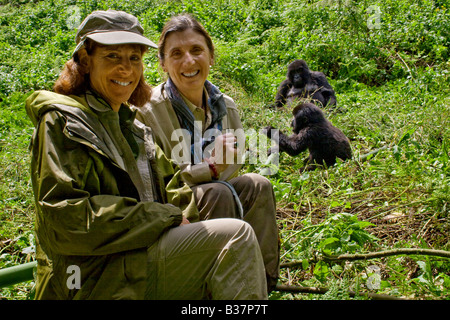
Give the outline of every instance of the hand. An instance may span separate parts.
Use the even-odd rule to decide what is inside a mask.
[[[264,129],[265,132],[268,138],[270,139],[272,134],[272,130],[275,129],[274,127],[270,126],[266,126]]]
[[[183,215],[182,219],[182,223],[181,221],[180,226],[183,225],[185,225],[190,224],[189,220],[185,217]]]
[[[209,162],[214,164],[216,169],[219,174],[224,171],[225,171],[227,167],[231,164],[235,163],[237,159],[236,159],[238,151],[236,142],[237,140],[236,136],[231,133],[227,133],[219,136],[215,139],[215,146],[213,151],[212,156],[209,160]],[[234,159],[230,162],[230,159]]]

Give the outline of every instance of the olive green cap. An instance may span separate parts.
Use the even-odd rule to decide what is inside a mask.
[[[85,40],[88,38],[98,43],[105,45],[132,44],[140,44],[155,48],[157,48],[157,45],[142,35],[144,31],[137,18],[132,15],[122,11],[109,10],[105,11],[95,11],[85,18],[79,27],[76,36],[76,40],[77,46],[73,53],[74,56],[84,45]]]

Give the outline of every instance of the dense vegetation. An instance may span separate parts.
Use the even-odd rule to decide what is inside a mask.
[[[450,172],[449,150],[450,102],[450,21],[448,0],[322,1],[281,0],[277,1],[261,0],[180,1],[148,0],[122,1],[112,0],[54,1],[0,0],[0,269],[34,259],[33,236],[34,203],[30,183],[28,145],[33,129],[24,109],[24,99],[35,89],[51,89],[64,62],[68,60],[74,47],[75,28],[87,14],[96,9],[119,9],[136,15],[144,26],[147,36],[156,42],[165,20],[175,13],[192,12],[211,33],[216,45],[217,56],[210,80],[235,99],[240,109],[245,128],[258,129],[270,124],[289,132],[290,110],[270,110],[264,107],[273,100],[278,84],[283,80],[288,62],[300,58],[306,60],[312,70],[324,71],[337,94],[338,108],[325,110],[330,120],[350,138],[355,158],[324,170],[299,173],[305,154],[294,158],[282,153],[278,173],[267,177],[272,181],[277,198],[283,262],[302,261],[298,266],[281,269],[280,283],[305,287],[330,288],[325,294],[274,292],[271,299],[366,299],[365,292],[414,299],[450,299],[450,264],[448,258],[425,255],[396,255],[367,260],[333,261],[324,258],[330,255],[376,252],[390,249],[411,248],[450,250],[449,232]],[[145,76],[153,86],[164,80],[164,75],[158,67],[155,52],[147,55]],[[29,298],[33,282],[0,289],[0,297],[15,299]],[[242,172],[260,171],[264,165],[248,164]],[[379,152],[362,160],[359,156],[380,148]]]

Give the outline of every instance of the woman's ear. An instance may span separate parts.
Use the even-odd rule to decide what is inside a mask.
[[[166,69],[164,61],[160,60],[160,65],[163,71],[167,73],[168,73],[167,71],[167,67]]]
[[[79,64],[82,68],[84,73],[87,74],[91,73],[90,72],[90,58],[88,54],[87,53],[86,49],[82,48],[77,54],[78,54]]]

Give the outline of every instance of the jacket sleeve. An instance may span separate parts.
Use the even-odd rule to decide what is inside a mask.
[[[157,178],[159,183],[158,183],[161,188],[160,192],[164,195],[164,201],[181,209],[185,217],[191,222],[195,222],[199,220],[199,215],[194,195],[191,189],[184,181],[181,176],[182,171],[175,161],[168,159],[162,149],[157,145],[155,145],[155,162],[153,165],[153,169],[156,173]]]
[[[168,228],[180,225],[182,218],[182,211],[175,206],[153,202],[139,202],[131,197],[124,197],[114,191],[114,187],[106,188],[105,185],[121,184],[113,175],[104,173],[105,167],[99,164],[99,160],[92,157],[93,151],[87,146],[68,137],[64,131],[65,119],[60,113],[51,111],[45,114],[38,125],[31,145],[32,157],[32,179],[37,209],[36,229],[40,242],[54,253],[64,255],[104,255],[151,246]]]

